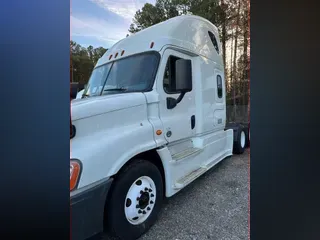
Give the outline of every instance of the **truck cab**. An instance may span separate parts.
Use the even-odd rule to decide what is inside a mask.
[[[71,117],[70,190],[72,221],[72,239],[85,239],[105,229],[111,234],[121,239],[136,239],[148,230],[155,222],[164,197],[170,197],[175,194],[226,157],[231,156],[233,152],[242,153],[245,147],[245,131],[241,128],[226,129],[226,97],[224,69],[218,31],[214,25],[205,19],[195,16],[179,16],[153,26],[126,38],[118,42],[105,53],[97,63],[81,98],[71,102]]]

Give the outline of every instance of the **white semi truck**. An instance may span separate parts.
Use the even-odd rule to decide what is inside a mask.
[[[111,235],[123,240],[136,239],[144,233],[155,223],[164,197],[171,197],[222,160],[234,153],[243,153],[249,133],[246,127],[240,124],[232,124],[230,128],[226,127],[226,98],[224,69],[218,31],[214,25],[201,17],[193,16],[179,16],[153,26],[124,39],[116,44],[105,53],[97,63],[81,98],[71,101],[70,141],[71,146],[70,161],[71,236],[73,240],[86,239],[107,229]]]

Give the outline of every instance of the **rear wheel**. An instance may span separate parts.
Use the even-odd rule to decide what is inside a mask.
[[[155,222],[161,207],[163,196],[163,185],[161,173],[155,165],[145,160],[137,160],[125,168],[116,179],[114,183],[109,201],[107,204],[107,222],[110,234],[118,239],[127,240],[132,240],[136,239],[146,232]]]
[[[242,154],[244,151],[246,146],[247,138],[244,129],[240,125],[237,131],[236,139],[234,141],[234,145],[233,150],[235,154]]]
[[[248,130],[247,143],[247,147],[250,147],[250,125],[249,123]]]

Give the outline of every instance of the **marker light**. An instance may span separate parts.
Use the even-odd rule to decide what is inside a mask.
[[[81,170],[81,165],[79,161],[75,160],[70,160],[70,191],[74,190],[76,188],[80,178]]]

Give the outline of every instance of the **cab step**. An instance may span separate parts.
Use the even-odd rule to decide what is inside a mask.
[[[181,189],[183,188],[190,183],[195,179],[197,178],[207,171],[207,167],[201,167],[193,171],[187,175],[178,180],[174,185],[174,189]]]
[[[199,148],[197,148],[191,147],[193,148],[188,148],[180,152],[176,153],[172,155],[172,160],[174,161],[178,161],[187,157],[200,153],[203,149]]]

